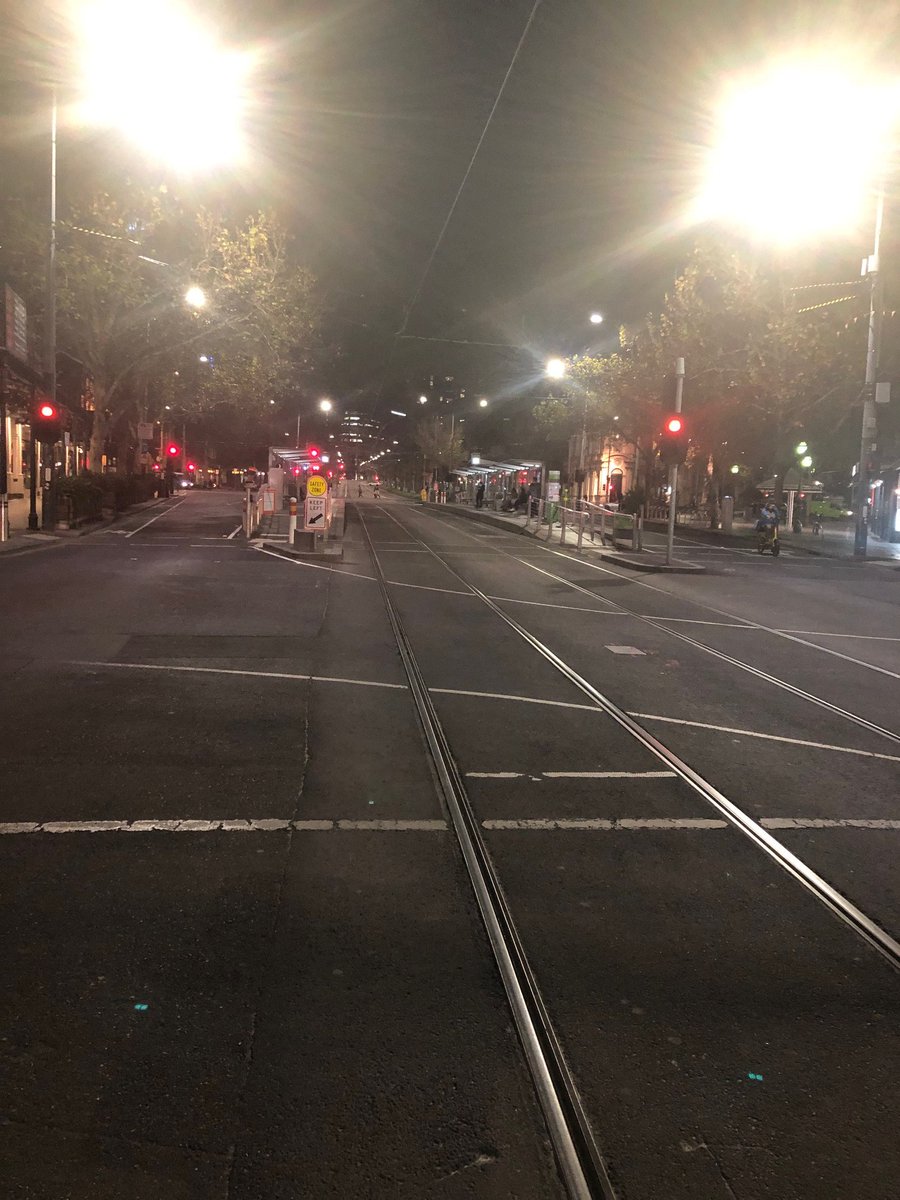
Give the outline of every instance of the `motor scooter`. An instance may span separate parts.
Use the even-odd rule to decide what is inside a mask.
[[[780,544],[778,536],[778,527],[775,525],[770,525],[763,530],[759,531],[757,541],[757,552],[761,555],[768,551],[775,557],[779,556],[780,552]]]

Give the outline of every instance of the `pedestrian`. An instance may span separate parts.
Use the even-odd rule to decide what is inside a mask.
[[[420,491],[419,495],[422,505],[427,504],[428,498],[428,493],[426,488],[424,484]]]
[[[358,483],[358,498],[361,498],[363,493],[362,483]]]
[[[483,479],[481,479],[475,489],[475,507],[478,509],[482,508],[484,499],[485,489],[485,484]]]
[[[526,486],[522,484],[519,489],[517,497],[513,507],[515,511],[523,510],[527,507],[529,494]]]

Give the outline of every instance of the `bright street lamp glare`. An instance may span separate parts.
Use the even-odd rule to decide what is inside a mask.
[[[479,400],[479,405],[482,409],[488,407],[488,401],[485,397]]]
[[[197,309],[203,308],[206,304],[206,296],[202,288],[196,285],[190,287],[185,294],[184,299],[186,304],[191,307]]]
[[[598,312],[592,312],[590,315],[590,322],[595,325],[600,325],[603,321],[603,316]]]
[[[698,220],[721,219],[733,221],[770,240],[784,243],[812,239],[828,231],[853,231],[870,206],[872,191],[888,157],[892,124],[900,112],[898,86],[870,81],[836,61],[812,60],[781,64],[759,78],[734,84],[723,101],[707,156],[706,180],[694,214]]]
[[[319,404],[319,408],[323,413],[327,413],[331,412],[333,408],[333,403],[328,399],[326,398],[321,400]]]
[[[555,357],[548,360],[545,367],[546,373],[550,378],[559,379],[564,377],[566,372],[566,364],[561,358]]]
[[[240,159],[243,145],[242,130],[252,56],[227,50],[216,44],[214,31],[197,22],[188,6],[181,7],[176,0],[159,0],[152,9],[115,0],[90,0],[71,7],[81,63],[83,98],[80,108],[85,123],[117,128],[153,156],[178,170],[196,171]]]

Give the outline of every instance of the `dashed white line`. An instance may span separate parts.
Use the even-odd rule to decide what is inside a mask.
[[[258,819],[149,819],[130,821],[95,820],[89,821],[13,822],[0,823],[0,835],[128,833],[209,833],[214,832],[263,833],[293,830],[305,832],[444,832],[449,827],[443,819],[299,819],[262,818]],[[647,818],[546,817],[487,819],[481,822],[483,828],[490,830],[651,831],[704,831],[730,828],[730,822],[714,818]],[[857,818],[768,817],[759,821],[764,828],[782,830],[814,830],[857,829],[877,831],[900,831],[900,819]]]

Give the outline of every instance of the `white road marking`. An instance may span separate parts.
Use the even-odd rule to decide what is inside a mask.
[[[779,818],[762,818],[760,824],[769,829],[812,829],[857,828],[879,830],[900,830],[900,820],[886,819],[861,819],[855,818],[833,819],[807,818]]]
[[[629,645],[606,645],[605,648],[611,652],[618,655],[646,656],[646,652],[636,647]]]
[[[164,515],[172,512],[185,503],[187,498],[185,498],[170,507],[165,509],[161,512],[134,530],[127,532],[125,536],[129,538],[146,528]]]
[[[447,688],[428,688],[431,694],[467,697],[479,699],[492,699],[550,706],[568,709],[584,710],[604,715],[601,709],[592,704],[582,704],[535,698],[517,695]]]
[[[69,665],[86,667],[242,676],[379,688],[408,691],[406,684],[335,677],[316,676],[299,673],[254,671],[243,669],[213,668],[193,666],[96,661],[92,660],[69,660]],[[824,750],[838,752],[886,761],[900,762],[900,756],[868,751],[852,747],[848,747],[665,716],[631,711],[628,715],[637,719],[667,723]],[[588,712],[606,716],[596,705],[567,702],[510,694],[446,688],[429,688],[431,694],[495,700],[533,704]]]
[[[104,833],[185,833],[240,832],[258,833],[294,831],[330,832],[335,831],[420,832],[444,832],[449,827],[443,819],[298,819],[261,818],[257,819],[150,819],[130,821],[65,821],[0,823],[0,835]],[[730,822],[714,818],[548,818],[488,819],[481,822],[483,828],[493,830],[651,831],[703,831],[729,828]],[[764,828],[786,830],[862,829],[876,831],[900,831],[900,819],[857,818],[763,817],[759,822]]]
[[[349,571],[339,570],[334,565],[329,565],[312,563],[282,555],[266,549],[258,545],[254,545],[253,549],[259,553],[276,558],[280,561],[293,566],[329,572],[340,577],[350,577],[373,582],[377,582],[375,577]]]
[[[562,778],[573,779],[579,778],[588,779],[617,779],[634,778],[638,779],[657,778],[671,778],[676,776],[676,772],[667,770],[657,771],[629,772],[625,771],[546,771],[537,776],[524,772],[466,772],[466,778],[497,779],[509,779],[526,778],[534,780]]]
[[[430,820],[426,819],[410,820],[396,820],[382,819],[380,820],[338,820],[336,824],[338,829],[343,830],[408,831],[444,831],[448,828],[445,820]]]
[[[409,583],[386,579],[386,583],[390,586],[407,588],[460,596],[471,598],[475,598],[474,593],[470,592]]]
[[[194,666],[121,662],[107,662],[84,660],[71,660],[71,665],[104,668],[158,671],[182,673],[212,674],[293,680],[320,683],[330,683],[408,691],[406,684],[367,680],[356,680],[339,677],[328,677],[297,673],[256,671],[241,669],[213,668]]]
[[[543,773],[547,778],[591,778],[602,779],[639,778],[643,779],[676,777],[676,772],[667,770],[632,772],[622,771],[547,771]]]
[[[693,830],[724,829],[729,827],[728,821],[711,818],[655,818],[639,819],[617,818],[535,818],[531,819],[491,819],[482,821],[482,828],[497,830],[523,829],[538,830],[618,831],[623,830]]]
[[[900,756],[891,755],[813,741],[770,734],[671,717],[629,711],[628,715],[640,720],[646,720],[706,729],[713,731],[813,748],[839,752],[888,761],[900,762]]]
[[[43,833],[53,834],[122,832],[131,833],[164,832],[186,833],[209,832],[269,832],[290,830],[309,831],[351,831],[355,830],[398,831],[444,831],[447,827],[445,820],[350,820],[316,819],[294,820],[265,818],[267,819],[231,819],[211,820],[199,819],[115,821],[81,821],[17,822],[0,823],[0,835]]]
[[[780,629],[775,632],[790,634],[802,634],[815,637],[849,638],[861,640],[870,640],[892,642],[900,642],[900,637],[893,637],[840,632],[827,632],[815,630],[811,631],[807,630]]]
[[[228,540],[235,538],[241,531],[243,527],[242,525],[238,525],[231,533],[225,535]]]

